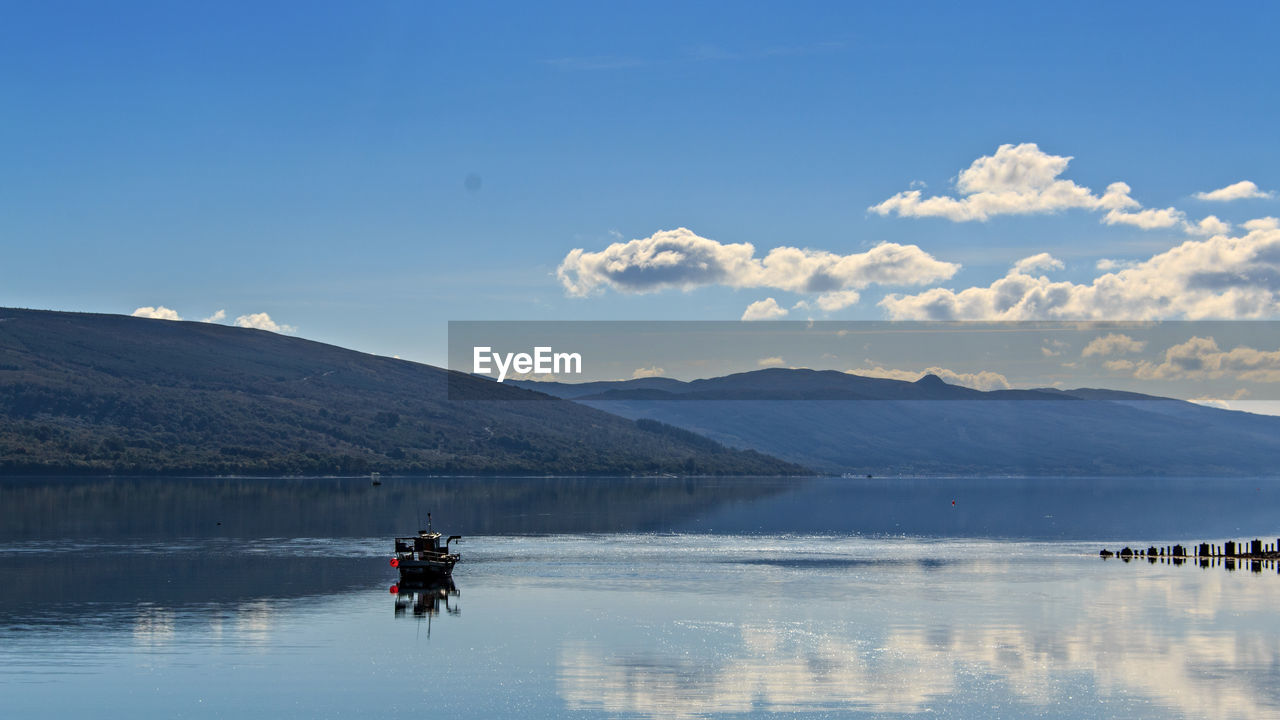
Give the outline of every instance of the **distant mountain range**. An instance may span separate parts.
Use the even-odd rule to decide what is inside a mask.
[[[1221,410],[1165,398],[1099,389],[976,391],[928,376],[914,383],[827,371],[772,369],[689,382],[660,378],[574,384],[490,380],[258,330],[110,315],[0,309],[0,473],[252,475],[388,473],[566,475],[621,474],[801,474],[810,469],[831,473],[949,475],[1260,475],[1280,473],[1280,418]]]
[[[366,472],[464,474],[707,474],[778,475],[805,473],[805,468],[750,451],[730,449],[701,436],[653,421],[634,422],[575,403],[422,364],[371,355],[269,332],[204,323],[155,320],[113,315],[0,309],[0,473],[233,474],[353,474]]]
[[[1165,475],[1280,474],[1280,418],[1228,411],[1167,398],[1101,389],[982,391],[951,385],[930,374],[915,382],[856,376],[842,372],[795,369],[769,369],[689,382],[660,378],[574,384],[522,381],[516,384],[629,418],[659,420],[737,448],[749,448],[824,471],[864,474]]]

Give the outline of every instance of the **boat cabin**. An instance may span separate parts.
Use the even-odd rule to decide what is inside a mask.
[[[435,559],[440,556],[449,554],[449,544],[462,538],[456,535],[448,537],[441,546],[442,533],[423,530],[413,537],[395,537],[395,552],[397,557],[402,560],[418,560]]]

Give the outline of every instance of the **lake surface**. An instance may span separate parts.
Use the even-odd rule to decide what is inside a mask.
[[[0,717],[357,717],[437,714],[443,717],[872,717],[930,714],[956,718],[1035,717],[1280,717],[1280,572],[1273,563],[1237,567],[1100,560],[1098,549],[1259,538],[1274,543],[1280,531],[1280,479],[582,479],[386,478],[379,488],[362,479],[6,479],[0,489]],[[465,535],[453,589],[391,592],[390,537],[411,532],[428,511],[440,531]]]

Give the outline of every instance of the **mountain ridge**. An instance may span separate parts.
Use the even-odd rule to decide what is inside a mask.
[[[128,316],[0,308],[0,473],[245,475],[354,474],[369,472],[451,474],[800,474],[805,468],[748,451],[730,449],[692,433],[646,419],[639,423],[554,397],[413,362],[377,356],[271,332],[205,323],[147,319]],[[452,387],[465,388],[469,403],[449,399]]]
[[[935,376],[909,381],[859,376],[832,370],[769,368],[702,380],[638,386],[627,380],[593,384],[588,394],[562,383],[519,381],[518,385],[560,396],[625,417],[653,419],[690,430],[734,447],[749,448],[833,473],[935,475],[999,474],[1016,475],[1274,475],[1280,468],[1280,418],[1212,408],[1170,398],[1097,388],[1004,390],[983,391],[952,385]]]

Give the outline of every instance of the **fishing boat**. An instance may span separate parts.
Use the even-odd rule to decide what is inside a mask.
[[[455,535],[450,536],[441,543],[442,534],[432,529],[430,515],[428,513],[428,529],[419,531],[416,536],[395,538],[394,553],[389,565],[398,569],[402,583],[428,583],[451,577],[453,567],[461,559],[459,554],[450,552],[449,546],[452,542],[461,540],[461,536]]]

